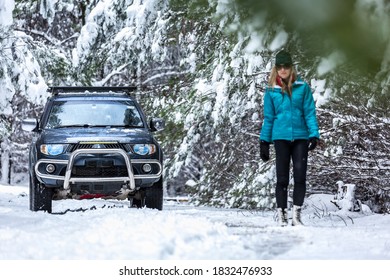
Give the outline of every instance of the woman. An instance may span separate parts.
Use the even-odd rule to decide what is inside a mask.
[[[314,100],[309,85],[297,77],[290,54],[284,50],[276,54],[275,65],[272,70],[269,81],[269,85],[265,91],[264,102],[264,119],[260,135],[260,151],[262,161],[269,161],[269,149],[270,143],[274,143],[276,158],[276,170],[277,180],[275,193],[276,199],[278,217],[278,221],[281,226],[286,226],[288,222],[287,208],[290,161],[292,158],[294,185],[293,193],[292,226],[303,225],[301,218],[301,208],[303,204],[306,191],[306,181],[307,161],[308,151],[312,150],[316,147],[319,137],[319,133]]]

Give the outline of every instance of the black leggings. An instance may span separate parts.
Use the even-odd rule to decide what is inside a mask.
[[[306,176],[307,168],[308,144],[307,140],[297,140],[293,141],[279,140],[275,140],[274,144],[276,155],[276,172],[277,178],[276,191],[275,189],[277,208],[287,208],[288,192],[288,187],[290,175],[290,161],[292,158],[293,166],[293,176],[294,180],[293,199],[293,205],[302,206],[303,204],[306,191]]]

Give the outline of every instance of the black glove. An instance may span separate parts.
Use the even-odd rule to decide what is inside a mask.
[[[269,155],[269,149],[270,143],[262,140],[260,142],[260,155],[261,159],[265,162],[269,160],[270,156]]]
[[[308,150],[310,151],[315,149],[317,145],[318,141],[318,139],[314,137],[310,138],[309,137],[308,144]]]

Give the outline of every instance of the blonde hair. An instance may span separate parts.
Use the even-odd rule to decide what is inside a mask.
[[[293,65],[291,68],[291,72],[287,85],[283,82],[282,85],[282,91],[285,92],[287,92],[291,97],[292,91],[292,85],[294,82],[296,78],[297,74],[295,69]],[[277,83],[276,78],[277,80],[278,75],[277,71],[276,66],[272,66],[274,67],[272,68],[268,82],[269,86],[273,87],[278,84]]]

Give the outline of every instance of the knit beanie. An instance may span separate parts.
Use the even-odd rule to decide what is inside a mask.
[[[292,65],[292,60],[291,56],[287,51],[283,50],[282,50],[276,54],[275,63],[275,65]]]

